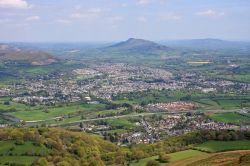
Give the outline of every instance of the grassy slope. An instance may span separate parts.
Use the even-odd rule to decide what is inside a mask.
[[[215,153],[214,152],[228,151],[237,150],[249,150],[250,148],[250,141],[248,140],[242,140],[240,141],[209,141],[202,144],[198,145],[195,149],[203,151],[211,152]]]
[[[220,153],[215,153],[207,156],[203,158],[192,158],[194,159],[190,162],[186,161],[182,161],[178,163],[179,165],[194,166],[249,166],[250,164],[250,153],[249,149],[248,151],[239,150],[241,151],[232,151]],[[243,160],[239,159],[244,156],[246,156]],[[174,166],[176,165],[171,165]]]
[[[33,110],[29,111],[21,111],[13,112],[9,113],[9,114],[21,119],[28,121],[29,120],[44,120],[49,119],[53,117],[56,117],[66,115],[69,113],[72,113],[80,111],[95,111],[105,109],[105,106],[101,104],[92,105],[86,104],[71,104],[71,105],[60,107],[52,107],[47,109],[48,111],[49,112],[44,112],[44,109]]]
[[[210,115],[210,119],[211,118],[216,121],[228,123],[240,123],[240,121],[250,121],[250,117],[243,116],[239,114],[235,113],[227,112],[229,113],[219,113]]]
[[[169,157],[170,155],[170,163],[180,160],[186,159],[188,158],[200,156],[206,154],[206,153],[195,150],[184,150],[186,151],[182,151],[168,154]],[[132,163],[131,166],[145,166],[147,162],[151,160],[155,160],[158,159],[158,156],[152,156],[154,157],[149,157],[141,160],[137,163]]]
[[[17,145],[16,146],[15,141],[0,141],[0,155],[1,153],[0,160],[0,165],[4,165],[6,163],[14,163],[12,162],[18,163],[30,165],[37,157],[35,156],[29,156],[25,154],[27,153],[32,153],[37,154],[41,153],[46,154],[48,153],[48,149],[43,146],[36,146],[31,142],[26,142],[22,145]]]

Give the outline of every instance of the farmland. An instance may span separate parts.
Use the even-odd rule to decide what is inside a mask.
[[[201,152],[196,150],[184,150],[186,151],[182,151],[168,154],[168,155],[170,158],[170,166],[172,162],[176,162],[177,161],[186,159],[196,157],[202,156],[207,154],[205,152]],[[132,163],[131,166],[145,166],[147,162],[151,160],[156,160],[157,162],[158,156],[154,156],[152,157],[146,158],[141,160],[137,163]],[[160,165],[164,165],[167,163],[163,163]]]
[[[5,165],[8,163],[17,163],[30,165],[38,156],[43,155],[47,155],[49,151],[45,146],[35,146],[33,142],[25,142],[19,145],[14,141],[0,141],[0,147],[1,145],[0,152],[1,156],[0,157],[0,165]]]
[[[212,119],[216,121],[228,123],[240,124],[240,122],[250,121],[250,119],[249,115],[244,115],[237,113],[231,112],[227,112],[229,113],[216,113],[209,116]]]
[[[236,150],[250,150],[250,141],[248,140],[243,140],[239,141],[209,141],[199,145],[196,147],[194,148],[201,151],[210,152],[214,153],[215,152],[229,151]]]

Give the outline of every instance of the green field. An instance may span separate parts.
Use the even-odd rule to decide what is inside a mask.
[[[165,102],[184,101],[196,103],[201,107],[198,109],[235,109],[245,107],[249,105],[250,105],[250,100],[249,95],[239,95],[235,93],[226,94],[216,93],[204,93],[198,90],[194,91],[186,90],[181,89],[183,90],[160,90],[162,91],[154,90],[150,90],[142,92],[137,92],[125,94],[118,94],[118,95],[114,97],[115,102],[123,101],[126,102],[133,102],[139,104],[145,105],[151,103]]]
[[[12,163],[19,164],[23,164],[27,166],[31,165],[33,161],[37,158],[39,157],[29,156],[0,156],[0,164],[1,166],[8,165]]]
[[[60,116],[64,116],[70,113],[73,113],[81,111],[82,112],[87,112],[104,110],[105,109],[105,105],[101,104],[72,104],[68,105],[51,107],[46,108],[47,111],[46,112],[44,107],[44,109],[40,109],[28,111],[22,110],[24,111],[18,111],[9,113],[9,115],[11,115],[23,120],[27,121],[34,120],[46,120],[51,118]]]
[[[196,147],[194,148],[201,151],[210,152],[214,153],[215,152],[229,151],[236,150],[249,150],[250,148],[250,141],[248,140],[244,140],[240,141],[209,141],[199,145]]]
[[[47,155],[49,151],[45,146],[36,146],[32,143],[34,142],[26,142],[22,145],[17,145],[16,146],[15,141],[0,141],[0,165],[3,165],[7,163],[14,163],[30,165],[39,155]]]
[[[214,120],[220,122],[230,123],[239,124],[241,122],[250,121],[250,116],[246,117],[248,116],[244,116],[237,113],[229,112],[227,113],[218,113],[210,115],[209,117]]]
[[[115,128],[118,129],[130,129],[134,127],[134,124],[129,121],[126,119],[115,119],[113,120],[107,120],[107,122],[110,126]]]
[[[184,150],[186,151],[182,151],[168,154],[168,155],[170,158],[170,163],[173,162],[178,161],[183,159],[192,158],[190,157],[200,156],[206,154],[205,152],[201,152],[196,150]],[[145,166],[148,161],[153,160],[157,160],[158,158],[158,156],[152,156],[154,157],[150,157],[143,159],[136,163],[136,162],[131,164],[131,166]]]
[[[10,101],[10,98],[8,97],[1,97],[0,100],[0,110],[5,111],[11,111],[15,110],[19,111],[26,110],[31,110],[32,107],[30,106],[28,106],[24,104]],[[5,102],[6,102],[9,101],[9,104],[5,104]],[[37,109],[37,107],[33,107],[33,109]]]

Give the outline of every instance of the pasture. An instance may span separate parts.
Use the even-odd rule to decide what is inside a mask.
[[[239,150],[250,150],[250,141],[248,140],[242,140],[238,141],[209,141],[199,145],[195,147],[196,150],[200,150],[201,151],[213,153],[218,152],[228,151]]]

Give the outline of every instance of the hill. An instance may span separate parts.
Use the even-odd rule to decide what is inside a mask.
[[[160,55],[173,50],[170,48],[160,44],[150,41],[142,39],[140,39],[130,38],[130,39],[118,43],[101,49],[106,52],[118,52],[121,54],[133,54],[150,55]]]
[[[63,166],[73,165],[77,166],[84,165],[96,165],[101,166],[105,165],[120,164],[124,161],[125,154],[121,151],[120,147],[117,146],[96,136],[79,132],[68,131],[63,129],[57,128],[43,128],[37,129],[35,128],[31,129],[11,128],[6,129],[0,129],[0,165],[31,165],[42,166],[65,165]]]
[[[58,61],[59,60],[55,58],[47,53],[41,51],[35,50],[24,49],[20,48],[7,44],[0,44],[0,61],[18,61],[27,62],[33,65],[46,65],[54,63]]]
[[[222,40],[218,39],[208,38],[206,39],[199,39],[185,40],[173,41],[169,41],[161,42],[165,45],[171,47],[180,47],[196,49],[202,49],[221,50],[250,50],[250,42],[231,41]]]

